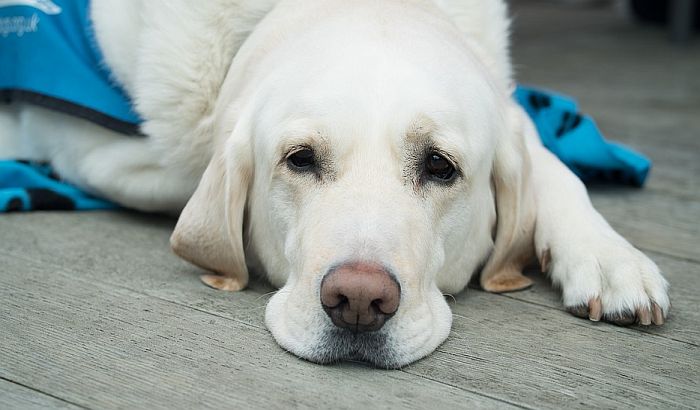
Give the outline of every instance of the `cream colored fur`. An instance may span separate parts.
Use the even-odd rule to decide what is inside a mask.
[[[211,272],[202,279],[218,289],[239,290],[247,285],[249,268],[264,275],[280,289],[267,304],[266,324],[280,345],[299,356],[319,362],[358,358],[385,367],[400,367],[431,353],[449,334],[452,316],[442,294],[460,292],[482,266],[481,286],[491,291],[510,291],[528,286],[531,281],[520,274],[523,266],[539,255],[555,284],[562,288],[564,306],[579,309],[591,305],[591,319],[613,319],[660,309],[662,317],[668,313],[667,285],[656,265],[617,234],[592,207],[582,184],[554,157],[543,148],[529,119],[510,97],[512,70],[508,55],[508,23],[505,2],[477,0],[350,0],[222,0],[194,1],[94,0],[92,12],[97,38],[116,80],[133,96],[147,139],[126,138],[77,119],[22,104],[0,109],[0,157],[22,157],[48,160],[71,182],[127,206],[148,211],[182,212],[171,241],[176,253]],[[356,259],[385,265],[396,277],[402,288],[401,307],[380,331],[351,339],[335,330],[319,303],[319,286],[324,274],[332,267]],[[420,179],[423,151],[437,148],[454,159],[461,173],[450,185]],[[325,164],[316,177],[293,172],[286,164],[285,154],[299,145],[312,147]]]

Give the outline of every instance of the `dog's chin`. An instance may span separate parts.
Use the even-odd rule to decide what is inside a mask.
[[[430,354],[447,338],[451,325],[451,312],[440,292],[436,289],[431,294],[429,300],[418,308],[413,309],[409,315],[399,313],[388,321],[382,329],[373,332],[357,333],[350,330],[335,327],[325,313],[319,308],[315,312],[313,307],[287,303],[290,292],[278,292],[270,300],[266,309],[265,321],[268,328],[279,345],[286,350],[299,357],[320,364],[327,364],[345,361],[363,362],[379,368],[394,369],[407,365]]]
[[[329,328],[323,332],[315,348],[311,350],[311,355],[305,359],[322,364],[336,363],[344,361],[363,362],[379,368],[394,369],[403,366],[407,361],[402,359],[394,347],[391,339],[384,331],[378,331],[366,333],[356,333],[345,329],[335,328]]]

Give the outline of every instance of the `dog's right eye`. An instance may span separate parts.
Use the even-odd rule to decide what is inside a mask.
[[[314,151],[308,148],[303,148],[288,155],[287,159],[287,163],[289,168],[295,171],[307,171],[312,169],[315,167],[316,163]]]

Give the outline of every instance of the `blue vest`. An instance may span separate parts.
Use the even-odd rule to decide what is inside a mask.
[[[109,70],[103,62],[103,57],[96,42],[89,17],[89,0],[0,0],[0,99],[5,102],[25,101],[80,117],[125,134],[138,134],[141,120],[135,112],[129,99],[121,88],[113,81]]]

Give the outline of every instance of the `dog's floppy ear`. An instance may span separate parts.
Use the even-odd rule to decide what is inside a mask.
[[[171,246],[175,253],[184,259],[198,266],[216,273],[201,276],[202,281],[212,287],[223,290],[234,291],[243,289],[248,283],[248,272],[245,261],[243,238],[243,222],[247,193],[252,176],[252,155],[249,137],[239,128],[243,128],[243,123],[238,126],[225,144],[221,144],[215,152],[194,193],[181,214],[170,240]]]
[[[495,196],[497,216],[494,249],[481,274],[480,283],[485,290],[492,292],[505,292],[523,289],[531,285],[533,281],[522,274],[523,268],[532,260],[534,253],[533,237],[536,214],[534,195],[531,185],[531,164],[524,136],[526,124],[521,110],[513,103],[509,108],[507,133],[499,139],[492,171],[492,180]]]

